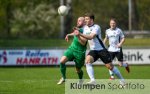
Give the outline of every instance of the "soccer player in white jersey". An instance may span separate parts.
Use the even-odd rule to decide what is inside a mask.
[[[124,79],[121,74],[119,70],[114,66],[113,66],[110,54],[109,53],[105,47],[102,41],[101,36],[101,29],[99,25],[95,24],[94,23],[94,15],[89,13],[88,13],[84,15],[86,26],[84,26],[83,30],[83,34],[79,32],[76,31],[75,34],[83,37],[89,40],[88,41],[90,47],[90,51],[86,57],[85,64],[86,62],[86,69],[88,74],[90,78],[90,82],[89,80],[88,84],[95,84],[94,69],[93,71],[92,63],[99,59],[100,58],[104,63],[107,68],[113,71],[114,75],[115,73],[118,78],[119,78],[121,83],[124,83]]]
[[[124,61],[123,60],[123,56],[122,47],[121,47],[123,44],[125,40],[125,37],[121,29],[115,26],[117,26],[116,24],[116,20],[115,18],[111,18],[110,21],[110,28],[106,30],[105,35],[106,33],[104,40],[104,42],[105,44],[108,39],[109,41],[109,45],[108,50],[111,56],[112,60],[116,57],[118,59],[119,65],[125,67],[128,73],[130,72],[128,63]],[[110,77],[111,75],[110,79],[114,79],[114,75],[112,71],[110,70],[109,69]]]

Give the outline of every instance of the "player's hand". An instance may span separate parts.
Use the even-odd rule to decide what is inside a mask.
[[[77,37],[79,35],[79,31],[78,30],[74,30],[74,33]]]
[[[120,48],[122,46],[119,42],[119,44],[117,44],[117,47]]]
[[[73,30],[79,30],[79,28],[77,27],[73,27]]]
[[[68,34],[67,34],[65,38],[66,41],[68,42],[69,41]]]

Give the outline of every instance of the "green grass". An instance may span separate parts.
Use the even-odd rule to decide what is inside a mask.
[[[39,39],[40,40],[36,39],[37,40],[32,39],[28,39],[24,40],[20,39],[21,40],[16,39],[18,40],[0,40],[0,47],[4,48],[2,47],[9,48],[60,48],[58,47],[62,48],[66,48],[71,42],[72,41],[66,42],[65,40],[55,39],[47,39],[49,40],[44,39],[46,40],[42,39],[41,40]]]
[[[129,47],[150,47],[150,38],[140,39],[127,38],[124,44],[124,46]]]
[[[36,40],[32,39],[27,39],[25,40],[21,39],[19,40],[0,40],[0,47],[3,48],[66,48],[70,45],[72,40],[71,40],[68,42],[66,42],[66,41],[62,39],[63,40],[59,39],[40,39]],[[150,47],[150,38],[139,39],[135,39],[127,38],[124,45],[126,47]]]
[[[59,80],[61,75],[60,74],[59,67],[46,67],[38,68],[40,67],[28,68],[8,68],[4,68],[0,67],[0,94],[64,94],[65,92],[65,88],[64,84],[62,85],[58,85],[56,84],[58,80]],[[125,70],[124,68],[119,67],[120,70],[125,79],[150,79],[149,70],[149,68],[150,66],[131,66],[131,73],[128,74]],[[109,77],[108,70],[103,66],[94,66],[95,74],[96,79],[108,79]],[[67,67],[67,78],[71,79],[78,78],[74,67]],[[86,72],[85,67],[83,68],[84,74],[84,78],[89,79]]]

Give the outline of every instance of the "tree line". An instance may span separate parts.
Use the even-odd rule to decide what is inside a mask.
[[[57,38],[60,36],[60,17],[57,12],[57,8],[58,8],[60,4],[60,0],[8,0],[0,0],[0,38],[3,39],[14,39],[12,38],[22,39],[31,38],[36,39]],[[75,0],[70,0],[71,2],[70,6],[71,6],[70,10],[68,15],[64,17],[65,22],[64,23],[65,30],[64,31],[64,35],[71,32],[72,28],[76,23],[76,20],[78,16],[83,16],[85,12],[90,12],[94,13],[96,18],[95,21],[97,23],[101,26],[103,32],[104,31],[109,27],[109,20],[111,17],[115,17],[118,21],[118,26],[122,28],[124,30],[128,30],[128,0]],[[150,10],[149,6],[150,4],[150,0],[131,0],[132,2],[133,15],[132,20],[132,29],[135,30],[150,30],[150,22],[149,24],[150,18]],[[64,0],[64,4],[67,4],[67,0]]]

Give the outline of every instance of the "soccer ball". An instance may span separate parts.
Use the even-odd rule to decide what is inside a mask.
[[[67,6],[63,5],[61,5],[58,9],[58,11],[59,15],[64,16],[68,14],[68,10]]]

